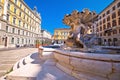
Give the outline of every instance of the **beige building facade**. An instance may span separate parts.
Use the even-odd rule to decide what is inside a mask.
[[[34,45],[36,40],[40,37],[41,31],[41,17],[39,13],[38,13],[36,8],[33,9],[35,10],[30,9],[28,5],[23,1],[25,0],[0,0],[0,47],[15,47],[16,45],[23,46],[30,45]]]
[[[50,34],[51,33],[46,30],[41,30],[41,36],[40,40],[42,45],[45,45],[43,44],[47,45],[51,44],[52,40],[52,35]]]
[[[54,38],[53,38],[56,43],[64,43],[64,42],[68,37],[70,30],[69,28],[58,28],[60,29],[55,29],[54,32]]]
[[[96,20],[94,24],[95,25],[94,28],[94,30],[97,35],[98,39],[98,43],[99,45],[114,46],[120,46],[120,0],[114,0],[111,4],[106,7],[98,16],[97,22]]]

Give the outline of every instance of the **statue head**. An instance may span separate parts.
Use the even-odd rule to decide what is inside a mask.
[[[95,12],[94,11],[90,12],[92,11],[89,11],[89,9],[85,9],[81,12],[77,12],[79,11],[75,10],[70,14],[65,15],[63,21],[63,23],[71,27],[71,25],[75,24],[74,25],[74,26],[77,25],[83,24],[90,27],[91,26],[93,22],[92,22],[95,17],[97,16]]]

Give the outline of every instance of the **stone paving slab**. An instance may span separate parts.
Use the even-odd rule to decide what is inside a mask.
[[[0,76],[6,75],[5,74],[6,72],[0,72]]]
[[[14,61],[10,61],[4,60],[6,61],[1,61],[1,64],[12,64],[16,62],[14,59]]]
[[[15,60],[15,61],[19,59],[16,57],[1,57],[0,55],[1,58],[0,59],[1,61],[5,60],[10,61],[11,60]],[[7,55],[6,54],[6,56],[7,56]]]
[[[3,65],[1,65],[0,68],[0,70],[5,70],[9,71],[12,67],[14,65],[10,64],[5,65],[7,64]]]

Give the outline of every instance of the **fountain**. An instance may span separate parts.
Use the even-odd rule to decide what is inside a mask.
[[[95,12],[91,12],[87,9],[86,9],[82,12],[74,11],[70,14],[69,15],[65,15],[63,21],[66,25],[70,26],[71,30],[67,40],[66,39],[65,44],[62,49],[60,49],[48,50],[48,51],[44,48],[39,47],[39,56],[45,58],[45,53],[49,51],[50,54],[52,54],[52,56],[51,58],[55,59],[56,63],[55,66],[63,71],[68,74],[78,79],[79,80],[120,80],[120,56],[119,54],[115,54],[115,55],[109,53],[113,53],[113,51],[109,51],[98,48],[99,49],[95,49],[90,46],[91,45],[92,45],[96,37],[94,33],[92,36],[89,33],[89,29],[93,23],[93,20],[96,19],[97,15]],[[48,57],[45,59],[48,60]],[[103,54],[107,52],[107,54]],[[94,54],[97,53],[98,51],[98,54]],[[87,38],[88,36],[89,38],[89,39]],[[91,44],[89,45],[87,44]]]
[[[90,32],[90,31],[92,27],[91,26],[95,23],[93,22],[97,19],[97,15],[93,10],[92,12],[87,9],[85,9],[81,12],[77,12],[79,11],[75,10],[70,14],[65,15],[63,21],[63,23],[67,25],[68,27],[69,25],[71,30],[68,37],[68,38],[65,42],[65,47],[64,45],[63,49],[69,51],[67,50],[74,51],[78,51],[87,52],[92,53],[90,52],[99,53],[119,53],[119,50],[109,50],[111,49],[107,50],[107,49],[96,48],[94,47],[93,49],[93,45],[94,46],[96,45],[94,44],[97,40],[97,37],[95,33]]]
[[[74,10],[71,14],[67,15],[64,16],[63,23],[69,26],[70,26],[71,31],[70,32],[70,36],[69,34],[67,41],[66,39],[65,44],[68,48],[69,47],[73,49],[76,50],[80,49],[87,50],[88,46],[89,47],[86,43],[85,45],[85,38],[88,39],[85,37],[90,34],[89,31],[93,23],[93,21],[97,16],[98,15],[94,12],[91,12],[87,9],[85,9],[81,12],[76,11],[78,10]],[[90,41],[91,40],[86,40],[86,41]]]

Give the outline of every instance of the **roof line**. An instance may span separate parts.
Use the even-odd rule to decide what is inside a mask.
[[[35,13],[33,11],[27,4],[24,0],[19,0],[33,13],[33,15],[39,18],[41,20],[37,15],[35,15]],[[38,11],[37,10],[37,12],[38,12]]]
[[[108,6],[101,11],[98,15],[99,15],[104,11],[116,1],[118,0],[113,0]]]

